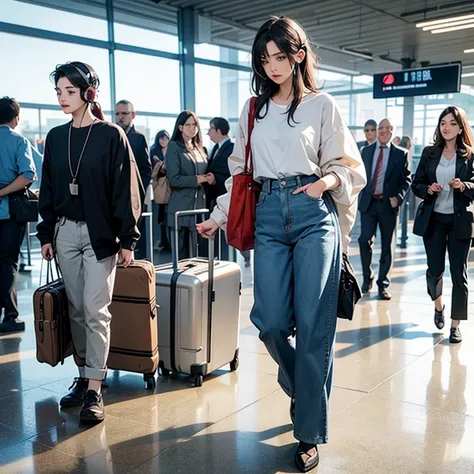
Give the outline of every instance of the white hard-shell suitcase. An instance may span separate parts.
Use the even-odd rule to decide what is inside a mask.
[[[202,386],[204,376],[228,364],[231,370],[237,370],[239,349],[241,274],[240,266],[233,262],[203,259],[198,257],[179,261],[179,256],[173,253],[173,264],[165,264],[156,267],[156,293],[157,303],[160,307],[158,322],[160,368],[162,375],[169,375],[170,371],[192,375],[196,386]],[[177,229],[180,216],[206,214],[209,210],[201,210],[176,212],[175,227]],[[209,239],[209,255],[214,255],[214,239]],[[176,241],[175,249],[179,249]]]

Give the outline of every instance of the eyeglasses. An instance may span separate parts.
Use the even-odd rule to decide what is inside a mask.
[[[131,112],[115,112],[115,116],[119,116],[123,115],[126,116],[131,114]]]

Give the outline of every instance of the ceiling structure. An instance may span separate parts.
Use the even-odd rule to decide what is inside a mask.
[[[438,34],[415,27],[417,23],[436,19],[474,14],[474,0],[261,0],[232,0],[161,0],[155,7],[194,8],[200,15],[212,18],[212,43],[249,48],[259,27],[271,15],[287,15],[301,23],[308,32],[323,67],[333,67],[345,72],[368,74],[401,69],[404,57],[410,59],[412,67],[428,64],[436,64],[454,61],[463,61],[463,73],[474,73],[474,53],[465,55],[464,50],[474,49],[474,28],[470,28]],[[474,77],[463,78],[463,84],[474,85]]]
[[[403,58],[410,60],[412,67],[456,61],[463,61],[463,74],[473,74],[473,76],[463,78],[463,84],[474,85],[474,16],[464,21],[473,27],[439,34],[434,34],[416,27],[417,23],[443,18],[474,15],[474,0],[231,0],[139,0],[113,0],[115,21],[169,33],[177,35],[177,12],[179,8],[191,7],[201,16],[209,18],[211,27],[209,43],[249,50],[257,30],[270,15],[287,15],[301,23],[308,32],[323,68],[353,74],[370,74],[402,69]],[[21,0],[25,2],[58,8],[78,13],[83,13],[105,19],[105,0]],[[472,54],[465,54],[464,50],[473,49]]]

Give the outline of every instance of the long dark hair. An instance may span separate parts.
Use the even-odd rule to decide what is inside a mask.
[[[470,159],[474,153],[474,138],[468,120],[466,112],[462,108],[455,106],[448,106],[441,114],[439,118],[437,127],[434,136],[434,145],[443,149],[446,144],[446,142],[441,132],[441,122],[447,115],[452,114],[461,129],[461,133],[456,137],[456,145],[457,151],[459,151],[462,157]]]
[[[183,110],[179,115],[176,121],[173,133],[171,137],[170,141],[177,141],[183,143],[187,148],[187,144],[184,142],[181,130],[180,131],[179,126],[184,126],[187,120],[192,117],[195,121],[197,125],[198,132],[195,137],[192,138],[192,145],[204,154],[204,150],[202,144],[202,136],[200,124],[199,120],[196,114],[192,111],[188,110]]]
[[[170,137],[169,133],[165,130],[161,130],[156,134],[155,139],[153,144],[150,148],[150,154],[153,158],[153,156],[157,156],[163,162],[165,158],[160,143],[160,139],[166,137],[169,141]]]
[[[280,86],[270,79],[266,74],[261,60],[267,56],[267,45],[270,41],[274,41],[280,51],[286,55],[294,69],[293,80],[293,93],[294,97],[287,111],[288,117],[288,124],[291,125],[290,121],[295,122],[294,117],[295,112],[303,97],[305,89],[314,92],[318,91],[315,75],[315,70],[317,66],[317,60],[311,49],[307,35],[303,28],[291,18],[273,16],[264,23],[256,35],[252,48],[252,67],[253,71],[252,88],[257,97],[256,110],[256,117],[261,120],[267,114],[269,100],[278,93]],[[293,56],[301,50],[305,51],[305,57],[301,63],[296,63]],[[265,106],[265,112],[261,112]]]
[[[80,96],[83,101],[90,104],[92,114],[97,118],[104,121],[104,115],[98,102],[94,100],[87,100],[86,95],[85,96],[87,89],[91,87],[97,91],[100,85],[100,81],[98,76],[94,69],[88,64],[76,61],[74,61],[56,66],[55,70],[49,75],[56,87],[61,77],[67,77],[74,86],[80,89]]]

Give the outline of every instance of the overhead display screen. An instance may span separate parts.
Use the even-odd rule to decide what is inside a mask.
[[[373,84],[373,98],[378,99],[411,96],[440,94],[447,93],[455,93],[460,91],[461,83],[462,62],[443,64],[422,68],[405,70],[389,73],[375,74]]]

